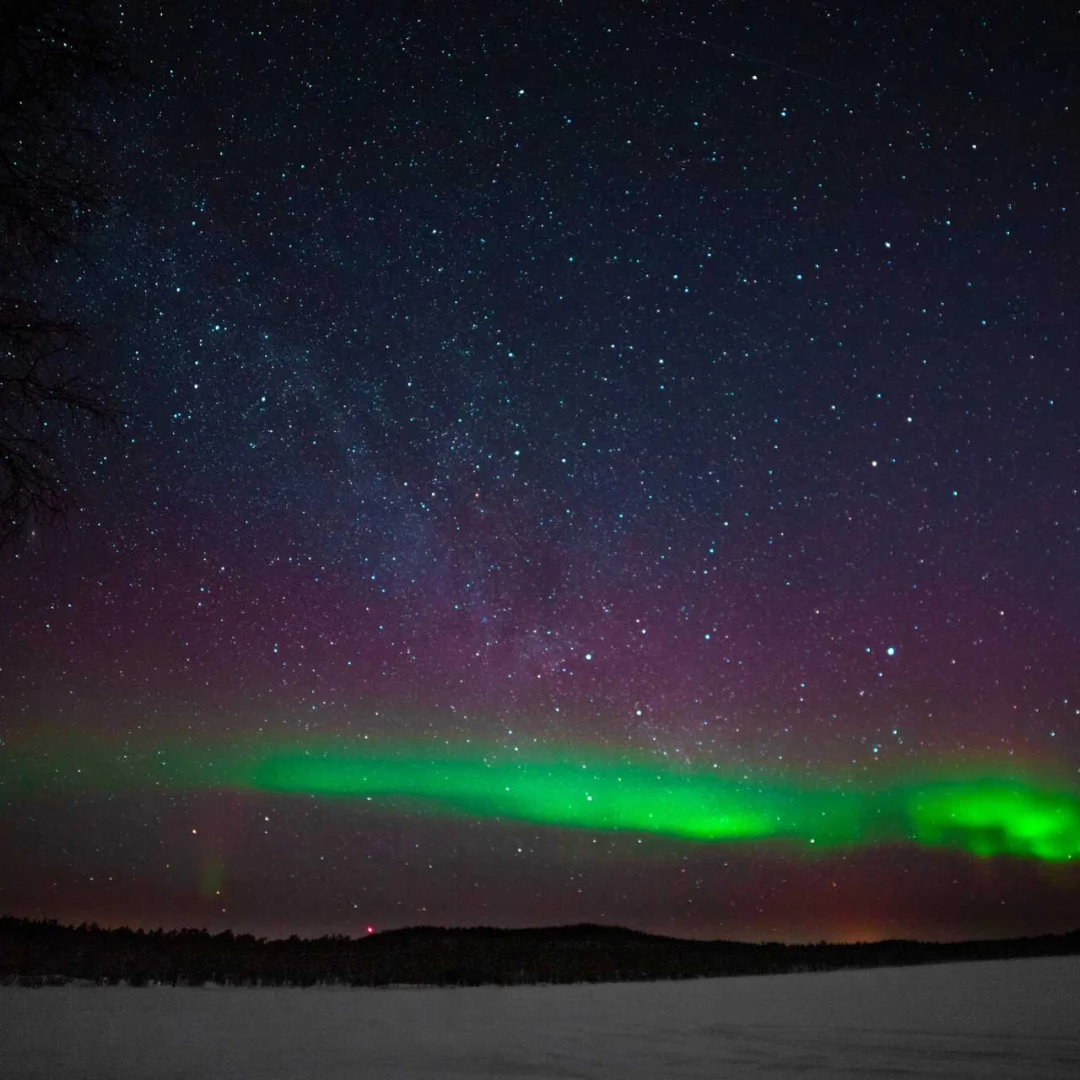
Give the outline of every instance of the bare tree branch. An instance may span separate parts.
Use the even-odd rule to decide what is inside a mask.
[[[87,343],[83,327],[45,310],[31,300],[37,273],[61,251],[74,250],[80,235],[106,203],[97,139],[86,117],[97,96],[116,89],[128,77],[101,5],[92,0],[8,0],[0,5],[0,548],[9,546],[33,524],[62,516],[71,506],[70,487],[62,451],[65,437],[83,423],[114,425],[121,414],[95,385],[77,373],[76,350]]]

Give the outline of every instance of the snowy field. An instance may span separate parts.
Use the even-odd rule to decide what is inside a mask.
[[[1075,1077],[1080,1076],[1080,958],[1070,957],[688,982],[477,989],[232,989],[114,988],[0,989],[0,1077],[24,1080],[179,1080],[183,1078],[299,1080],[440,1077],[574,1078],[783,1077]]]

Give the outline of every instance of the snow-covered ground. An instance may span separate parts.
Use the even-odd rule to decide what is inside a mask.
[[[839,1077],[898,1076],[1049,1078],[1080,1076],[1080,958],[1049,958],[877,970],[681,982],[445,990],[87,988],[0,989],[0,1076],[24,1080],[232,1078],[280,1080],[442,1077],[586,1078],[591,1077]]]

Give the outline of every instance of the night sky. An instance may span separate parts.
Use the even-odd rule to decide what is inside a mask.
[[[119,435],[71,442],[78,501],[65,530],[39,532],[0,566],[0,911],[23,916],[290,934],[358,933],[417,923],[526,925],[597,920],[681,935],[783,940],[987,936],[1066,930],[1080,925],[1080,243],[1080,20],[1066,5],[999,3],[272,3],[125,5],[121,35],[140,82],[95,109],[116,190],[81,259],[61,259],[47,288],[93,335],[92,373],[128,412]]]

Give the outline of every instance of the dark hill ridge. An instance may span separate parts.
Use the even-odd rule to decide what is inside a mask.
[[[1080,932],[1025,938],[945,943],[899,940],[854,944],[788,945],[678,939],[623,928],[587,924],[529,929],[409,927],[356,939],[340,936],[270,940],[228,931],[213,936],[204,930],[138,931],[0,917],[0,982],[34,986],[60,984],[75,979],[104,983],[199,985],[209,982],[234,986],[339,984],[356,986],[421,985],[462,986],[670,979],[835,970],[839,969],[1075,954],[1080,953]]]

